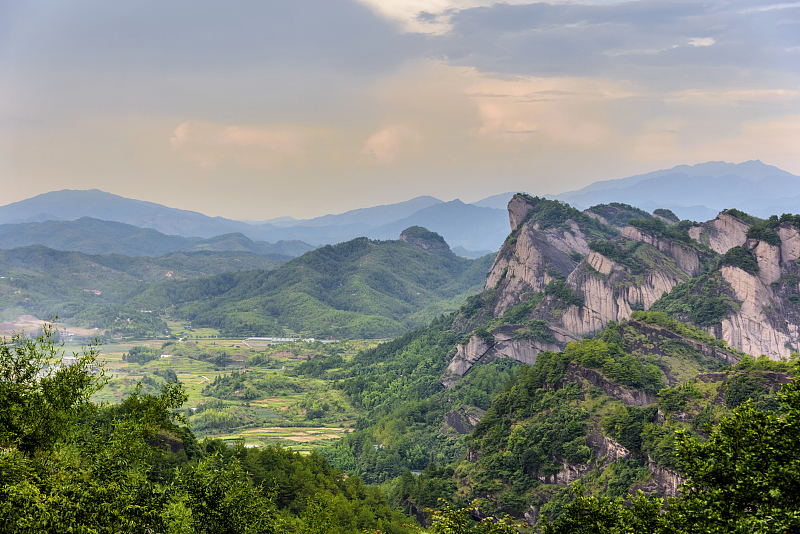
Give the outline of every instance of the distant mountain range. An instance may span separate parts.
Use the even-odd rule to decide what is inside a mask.
[[[421,196],[407,201],[365,208],[303,220],[286,217],[257,222],[238,221],[126,198],[97,190],[63,190],[48,193],[0,207],[0,248],[40,244],[60,249],[96,253],[118,252],[130,255],[154,255],[180,250],[241,250],[297,256],[318,246],[343,242],[359,237],[374,239],[395,239],[404,228],[422,226],[442,235],[460,256],[477,257],[480,251],[497,250],[508,235],[506,206],[514,192],[494,195],[470,204],[457,200],[446,202],[430,196]],[[759,161],[748,161],[743,163],[709,162],[691,166],[685,165],[620,179],[599,181],[575,191],[543,196],[563,201],[583,210],[597,204],[624,203],[651,212],[657,208],[670,209],[681,218],[700,221],[714,218],[719,211],[733,206],[759,217],[800,211],[800,177]],[[85,217],[160,232],[160,236],[109,225],[100,230],[98,222],[75,222]]]
[[[760,217],[800,211],[800,177],[757,160],[735,164],[723,162],[709,162],[691,166],[681,165],[668,169],[620,179],[595,182],[579,190],[545,196],[549,198],[564,201],[577,208],[586,208],[600,203],[621,202],[652,212],[656,208],[669,208],[682,219],[703,220],[714,218],[719,211],[734,206],[746,212]]]
[[[40,244],[64,250],[76,250],[88,253],[118,252],[133,255],[153,255],[152,248],[143,242],[154,238],[165,252],[203,248],[217,250],[249,250],[260,253],[269,252],[298,255],[317,246],[342,242],[358,237],[368,237],[372,239],[396,239],[401,231],[410,226],[423,226],[444,236],[449,243],[469,256],[474,256],[476,251],[497,250],[507,235],[507,214],[505,208],[492,208],[466,204],[458,200],[447,202],[426,195],[398,203],[354,210],[301,221],[284,216],[271,222],[247,223],[127,198],[97,190],[63,190],[51,192],[0,207],[0,232],[7,236],[5,241],[0,236],[0,247],[6,247]],[[71,231],[72,227],[64,223],[88,217],[95,221],[101,220],[159,232],[162,236],[133,232],[129,229],[123,232],[129,241],[123,244],[115,237],[101,246],[94,235],[82,239]],[[226,248],[200,241],[237,234],[238,248]],[[99,224],[81,223],[80,232],[92,232]],[[108,225],[109,236],[115,236],[122,228]],[[287,242],[277,248],[266,248],[265,244]],[[177,237],[190,238],[190,242],[182,241]]]

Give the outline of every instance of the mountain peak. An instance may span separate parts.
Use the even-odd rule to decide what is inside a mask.
[[[441,252],[450,251],[450,248],[442,236],[435,232],[430,231],[426,228],[419,226],[411,226],[403,231],[398,239],[428,251],[435,252]]]

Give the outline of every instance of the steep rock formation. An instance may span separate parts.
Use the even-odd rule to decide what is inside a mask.
[[[658,464],[648,457],[648,468],[652,474],[652,478],[645,483],[634,485],[630,490],[634,493],[640,489],[648,496],[654,493],[656,493],[665,498],[677,497],[680,493],[680,486],[685,483],[686,479],[676,471],[669,469]]]
[[[699,275],[701,271],[700,259],[699,254],[696,250],[671,240],[660,238],[632,226],[628,226],[623,229],[621,236],[634,241],[640,241],[652,245],[669,257],[674,259],[678,267],[685,273],[692,277]]]
[[[530,210],[533,209],[534,205],[529,199],[522,195],[517,195],[513,196],[509,203],[507,208],[509,213],[509,220],[512,231],[516,230],[526,218]]]
[[[651,270],[642,274],[631,274],[628,269],[618,266],[611,270],[607,276],[598,276],[597,273],[604,274],[599,268],[596,272],[583,268],[576,269],[567,280],[567,284],[576,289],[583,299],[583,306],[567,305],[560,315],[552,319],[554,324],[578,337],[597,332],[610,322],[628,319],[634,309],[647,309],[666,292],[670,291],[674,286],[688,278],[673,269]],[[564,306],[553,298],[541,305],[537,317],[552,317],[557,309]],[[586,264],[598,264],[607,270],[610,265],[616,265],[613,261],[606,258],[600,262],[594,258]]]
[[[510,358],[519,362],[531,365],[535,362],[539,353],[547,350],[558,351],[561,345],[552,342],[533,339],[514,339],[513,333],[514,327],[519,325],[503,325],[492,332],[493,339],[488,340],[475,335],[471,336],[467,343],[457,345],[457,351],[441,380],[442,384],[449,389],[479,361],[488,362],[500,358]],[[555,339],[564,343],[575,338],[567,338],[564,332],[554,332]]]
[[[596,228],[583,227],[571,218],[543,229],[540,221],[536,219],[540,207],[528,197],[517,195],[509,203],[509,215],[512,231],[496,258],[487,278],[485,292],[494,291],[492,317],[500,317],[510,308],[525,300],[526,294],[543,292],[552,281],[566,280],[566,286],[584,300],[581,306],[566,304],[555,297],[547,297],[530,318],[545,320],[551,329],[566,332],[565,341],[558,340],[558,344],[599,331],[611,321],[626,320],[635,309],[646,309],[677,284],[701,273],[702,252],[687,245],[628,226],[612,241],[616,247],[638,248],[637,258],[630,257],[625,266],[611,258],[589,248],[590,235]],[[641,242],[642,246],[630,247],[629,242]],[[728,217],[723,214],[722,221],[728,221]],[[596,221],[603,218],[594,214]],[[576,263],[580,255],[584,260]]]
[[[486,291],[498,287],[496,302],[493,312],[495,316],[500,316],[506,310],[519,302],[520,296],[525,293],[542,291],[549,282],[559,277],[566,277],[574,268],[576,263],[560,249],[552,245],[553,237],[547,238],[547,233],[536,230],[531,225],[526,225],[519,229],[514,243],[505,245],[496,258],[487,278]]]
[[[594,212],[589,209],[587,209],[582,212],[589,216],[600,221],[602,223],[608,225],[609,221],[604,217]]]
[[[794,262],[800,258],[800,229],[788,222],[784,222],[775,230],[781,240],[781,261],[787,263]]]
[[[711,249],[720,254],[724,254],[731,248],[743,245],[746,240],[746,233],[749,225],[734,216],[724,212],[720,212],[714,220],[706,222],[698,226],[689,229],[689,235],[698,242],[707,244]]]
[[[780,298],[773,287],[764,283],[763,277],[753,275],[737,267],[725,265],[720,268],[721,276],[732,286],[735,299],[740,302],[739,310],[726,316],[719,325],[709,329],[712,334],[725,341],[731,346],[755,356],[764,354],[773,359],[790,356],[791,352],[797,351],[800,340],[800,332],[797,306]]]

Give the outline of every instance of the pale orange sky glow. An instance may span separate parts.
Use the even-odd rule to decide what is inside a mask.
[[[680,3],[651,1],[563,3],[419,0],[413,3],[384,0],[303,0],[289,3],[246,2],[223,7],[214,3],[139,3],[123,6],[87,1],[64,4],[50,1],[6,2],[0,12],[0,172],[6,204],[52,190],[98,188],[115,194],[231,218],[259,220],[286,215],[303,218],[428,195],[467,201],[518,189],[537,195],[576,189],[600,179],[617,178],[682,164],[719,160],[734,162],[759,159],[800,176],[800,5],[751,1]]]

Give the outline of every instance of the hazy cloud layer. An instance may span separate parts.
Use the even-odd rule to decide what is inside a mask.
[[[676,89],[687,86],[749,83],[767,76],[770,82],[790,79],[795,85],[800,79],[800,56],[795,49],[800,43],[800,11],[800,4],[756,1],[724,2],[678,2],[659,0],[643,0],[605,5],[532,3],[525,5],[496,4],[488,7],[466,9],[447,14],[452,31],[432,39],[438,44],[437,52],[453,63],[474,66],[483,71],[519,75],[561,75],[623,78]]]
[[[407,199],[422,194],[471,200],[514,188],[540,194],[574,189],[593,181],[701,161],[761,159],[800,175],[800,3],[757,1],[680,2],[643,0],[623,2],[533,3],[522,0],[297,0],[289,2],[134,2],[14,0],[0,3],[0,169],[7,203],[53,189],[95,187],[119,194],[229,217],[266,218],[282,215],[303,217]]]

